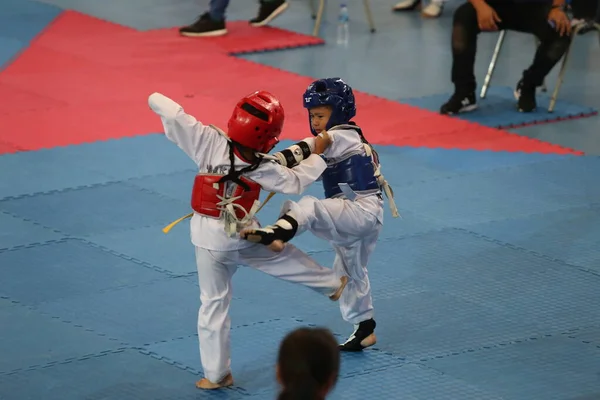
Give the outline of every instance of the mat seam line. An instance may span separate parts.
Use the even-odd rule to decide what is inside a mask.
[[[26,304],[20,301],[14,299],[8,296],[0,295],[0,299],[6,300],[16,305],[30,310],[36,313],[55,320],[68,325],[94,334],[97,336],[102,337],[111,341],[117,342],[121,346],[130,346],[130,344],[126,342],[116,338],[114,338],[102,332],[95,330],[65,319],[61,317],[55,316],[49,313],[42,310],[35,306]],[[44,302],[39,304],[45,304]]]
[[[511,339],[487,345],[465,348],[461,350],[453,351],[441,352],[437,354],[423,357],[406,357],[406,361],[404,365],[425,365],[423,363],[437,359],[449,358],[463,355],[468,353],[472,353],[490,350],[514,345],[522,343],[527,343],[554,337],[567,337],[580,328],[571,328],[573,329],[564,330],[560,332],[551,334],[543,334],[533,335],[523,338]],[[365,371],[364,373],[356,374],[359,375],[365,375],[377,371]]]
[[[95,171],[106,177],[108,180],[104,182],[99,182],[90,184],[80,185],[64,188],[30,193],[26,193],[14,196],[8,196],[0,198],[0,202],[24,199],[38,196],[58,194],[72,192],[85,189],[91,189],[113,185],[123,184],[129,187],[140,191],[158,195],[158,196],[172,200],[182,200],[180,199],[171,197],[131,183],[131,181],[154,177],[166,177],[188,171],[192,172],[196,170],[188,168],[167,173],[162,173],[146,175],[124,179],[116,179],[111,176],[103,174],[101,171]]]
[[[69,364],[69,363],[88,360],[92,358],[96,358],[104,356],[111,354],[115,354],[120,353],[126,350],[130,349],[130,347],[120,347],[115,349],[105,350],[95,353],[93,353],[76,357],[71,357],[57,361],[52,361],[47,363],[34,365],[29,366],[12,370],[4,371],[0,371],[0,376],[12,375],[21,372],[27,372],[34,371],[42,369],[49,368],[59,365]]]
[[[464,232],[473,236],[511,249],[525,252],[536,256],[552,262],[556,262],[571,269],[575,269],[588,274],[600,277],[600,272],[591,269],[586,267],[572,264],[564,260],[560,259],[529,249],[493,238],[464,228],[454,228],[457,230]]]
[[[0,214],[4,214],[14,218],[34,225],[39,226],[54,233],[64,236],[70,236],[67,234],[57,229],[50,227],[44,225],[37,221],[13,213],[5,210],[0,210]]]

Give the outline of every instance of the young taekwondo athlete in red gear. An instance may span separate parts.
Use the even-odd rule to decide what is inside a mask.
[[[239,265],[249,266],[281,279],[303,285],[335,301],[339,299],[347,282],[347,277],[338,278],[332,269],[322,267],[304,253],[292,245],[287,245],[283,252],[277,254],[265,246],[240,239],[238,232],[245,227],[260,227],[254,215],[261,190],[287,194],[300,194],[323,173],[327,166],[319,155],[329,144],[327,137],[318,138],[312,146],[302,144],[302,162],[290,170],[266,155],[278,142],[284,122],[284,111],[279,101],[269,92],[259,91],[245,97],[238,102],[229,121],[227,134],[213,125],[204,125],[186,112],[179,104],[159,93],[149,96],[149,106],[161,118],[167,138],[176,144],[197,164],[199,171],[195,178],[192,197],[191,240],[195,247],[201,302],[198,318],[198,331],[200,355],[205,377],[195,384],[200,389],[216,389],[234,384],[230,367],[230,324],[229,309],[232,296],[232,278]]]

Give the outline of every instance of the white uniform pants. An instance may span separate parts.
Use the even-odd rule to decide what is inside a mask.
[[[307,230],[322,239],[329,241],[336,253],[333,268],[338,277],[346,274],[349,278],[348,283],[339,300],[341,314],[344,320],[354,325],[374,317],[371,290],[368,274],[367,266],[369,258],[375,247],[382,225],[374,215],[377,208],[382,206],[383,202],[372,195],[369,199],[352,201],[336,198],[325,199],[321,200],[311,196],[305,196],[297,202],[285,201],[281,211],[282,215],[288,213],[297,220],[299,226],[296,236]],[[359,205],[362,200],[366,202],[362,205],[367,209],[373,208],[374,213],[369,213]]]
[[[292,245],[287,245],[281,253],[272,252],[264,245],[256,245],[237,251],[214,251],[195,247],[200,293],[201,304],[198,316],[198,334],[201,360],[205,376],[210,381],[216,383],[222,380],[230,371],[230,322],[229,310],[232,294],[232,278],[239,265],[246,265],[283,280],[304,285],[326,296],[332,295],[340,286],[339,276],[331,269],[322,267],[306,254]]]

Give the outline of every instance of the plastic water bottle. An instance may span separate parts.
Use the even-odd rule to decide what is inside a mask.
[[[340,11],[338,19],[337,42],[339,44],[347,44],[349,39],[349,14],[347,5],[343,2],[340,6]]]

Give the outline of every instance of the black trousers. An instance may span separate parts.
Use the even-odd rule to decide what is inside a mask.
[[[495,10],[502,22],[497,24],[500,30],[511,30],[533,34],[538,37],[541,43],[534,55],[533,62],[529,68],[523,72],[523,80],[525,85],[537,87],[542,85],[545,77],[560,60],[568,47],[570,39],[568,36],[562,36],[548,23],[548,16],[551,5],[538,2],[528,3],[516,3],[508,1],[497,2],[488,1],[489,5]],[[473,92],[476,88],[476,82],[474,70],[477,42],[477,37],[480,32],[476,12],[471,3],[467,2],[459,7],[454,13],[452,37],[452,52],[453,56],[452,79],[457,91],[466,92]],[[532,43],[532,54],[534,48]]]
[[[573,17],[579,19],[593,20],[597,18],[600,14],[600,0],[572,0],[571,5],[571,9],[573,13]]]

